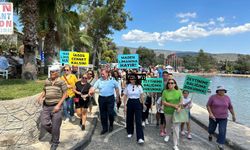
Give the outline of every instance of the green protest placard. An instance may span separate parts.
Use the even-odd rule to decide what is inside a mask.
[[[163,80],[162,78],[146,78],[146,80],[142,80],[142,85],[144,93],[145,92],[156,92],[161,93],[164,87]]]
[[[183,85],[183,90],[188,90],[189,92],[193,92],[201,94],[205,94],[206,96],[206,92],[207,93],[210,82],[210,80],[209,79],[198,76],[195,76],[187,75],[185,79],[184,86]]]

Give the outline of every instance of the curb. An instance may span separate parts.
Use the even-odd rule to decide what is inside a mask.
[[[247,149],[236,143],[227,138],[226,139],[226,143],[225,144],[231,148],[233,149],[242,150],[247,150]],[[192,121],[193,121],[199,125],[200,126],[207,131],[208,130],[208,126],[203,123],[193,116],[191,114],[191,117]],[[215,133],[216,136],[219,136],[217,135],[219,134]]]
[[[81,142],[77,144],[70,149],[74,150],[80,150],[84,149],[88,146],[92,139],[92,137],[96,128],[97,124],[98,117],[94,117],[91,122],[90,125],[91,125],[90,128],[91,128],[90,130]],[[93,115],[95,115],[99,116],[99,113],[97,112]]]

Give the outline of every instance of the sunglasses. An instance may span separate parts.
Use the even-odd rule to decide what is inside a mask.
[[[82,77],[82,79],[87,79],[87,77]]]
[[[173,82],[169,82],[166,84],[176,84]]]
[[[87,73],[90,75],[92,75],[92,73]]]
[[[68,69],[64,69],[64,71],[71,71]]]

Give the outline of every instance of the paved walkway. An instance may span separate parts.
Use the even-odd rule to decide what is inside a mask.
[[[90,138],[92,135],[95,128],[96,123],[97,119],[97,111],[98,107],[96,106],[94,106],[92,110],[93,111],[93,115],[89,116],[91,115],[88,116],[87,123],[85,131],[82,131],[80,127],[79,120],[80,119],[76,119],[76,121],[72,123],[73,122],[64,123],[63,121],[61,128],[60,144],[59,145],[58,150],[80,149],[82,149],[90,142]],[[38,143],[28,146],[21,146],[14,149],[21,150],[48,150],[50,149],[50,145],[49,142],[51,139],[51,135],[47,133],[46,133],[44,137]]]
[[[250,148],[250,128],[246,126],[233,122],[229,120],[228,122],[227,129],[227,133],[226,137],[227,139],[227,143],[234,149],[241,150],[249,150]],[[206,129],[208,125],[208,113],[206,109],[201,107],[201,106],[194,104],[191,111],[192,116],[194,121]]]
[[[142,146],[138,145],[134,135],[132,139],[127,139],[126,135],[125,124],[123,117],[123,110],[121,109],[114,128],[114,132],[100,136],[101,129],[100,122],[97,118],[98,106],[93,107],[93,113],[96,114],[88,118],[88,119],[85,131],[82,131],[79,125],[79,119],[74,122],[63,123],[61,129],[60,146],[59,144],[58,150],[73,149],[85,149],[89,150],[94,149],[127,149],[131,150],[136,149],[172,149],[172,137],[168,143],[164,142],[163,138],[159,136],[159,129],[155,125],[154,115],[153,117],[152,124],[147,126],[144,131],[145,131],[145,139],[146,143]],[[208,122],[208,115],[207,110],[195,104],[193,105],[192,112],[192,117],[194,121],[191,126],[193,138],[192,140],[189,140],[185,137],[181,137],[180,142],[180,149],[188,149],[192,150],[199,149],[215,149],[216,144],[215,140],[212,142],[208,142],[207,137],[207,131],[203,128],[207,128]],[[228,125],[227,134],[227,141],[231,148],[226,146],[225,150],[236,149],[241,149],[245,150],[249,149],[250,145],[250,128],[233,122],[229,121]],[[46,134],[40,141],[28,146],[26,145],[15,145],[15,147],[10,147],[6,149],[35,150],[48,150],[50,146],[49,142],[51,138],[50,134]],[[7,148],[5,147],[0,147],[1,150]],[[27,123],[22,125],[27,126]],[[7,136],[2,136],[3,139]],[[152,111],[155,113],[155,110]]]
[[[170,136],[170,142],[164,142],[164,137],[159,137],[159,127],[156,127],[155,123],[156,123],[154,115],[153,116],[152,124],[146,126],[144,130],[145,138],[145,144],[141,145],[137,144],[135,133],[131,139],[127,138],[127,135],[125,127],[125,122],[124,122],[122,110],[120,110],[119,117],[116,118],[116,123],[115,123],[113,132],[104,135],[100,135],[101,127],[100,120],[98,120],[97,127],[92,138],[91,143],[87,146],[85,150],[94,150],[92,149],[101,150],[172,150],[173,145],[172,136]],[[216,149],[216,141],[209,142],[207,138],[207,132],[202,128],[198,125],[192,121],[191,125],[192,131],[192,136],[193,136],[192,140],[188,140],[185,135],[180,137],[180,143],[179,150],[199,150],[203,149],[208,150],[212,150]],[[232,149],[226,146],[224,150],[230,150]]]

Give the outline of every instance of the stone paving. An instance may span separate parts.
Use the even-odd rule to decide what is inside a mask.
[[[28,145],[33,143],[38,142],[39,130],[38,131],[39,123],[39,119],[38,119],[40,115],[41,106],[36,103],[36,99],[38,95],[34,95],[36,96],[32,96],[24,98],[14,100],[4,101],[0,101],[0,149],[13,149],[20,146],[24,145]]]
[[[92,108],[93,113],[92,115],[88,115],[86,124],[86,128],[83,132],[80,127],[79,119],[75,119],[77,120],[73,122],[65,122],[63,121],[61,128],[60,143],[57,150],[81,149],[82,149],[83,146],[85,146],[85,142],[90,142],[89,140],[91,139],[88,139],[92,137],[88,136],[91,134],[92,136],[92,130],[94,130],[96,124],[93,120],[97,118],[97,113],[96,115],[97,109],[99,107],[96,106]],[[46,133],[44,137],[38,142],[37,143],[26,146],[20,146],[14,149],[19,150],[48,150],[50,149],[50,145],[51,135],[47,133]]]

